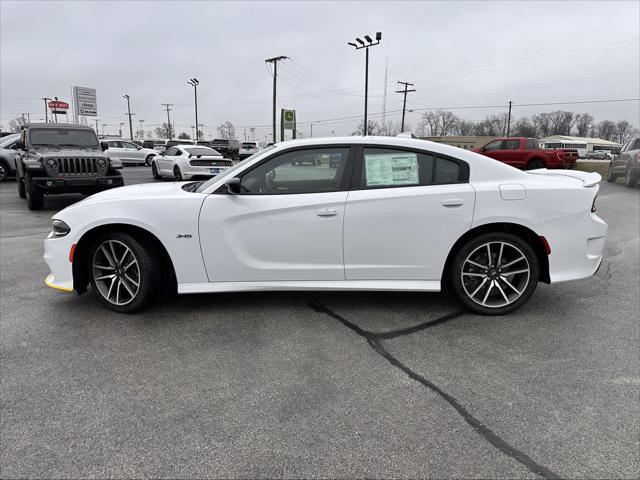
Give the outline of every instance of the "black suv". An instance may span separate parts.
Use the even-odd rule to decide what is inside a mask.
[[[102,190],[125,185],[121,173],[115,169],[116,165],[103,152],[106,148],[106,144],[101,144],[92,128],[80,125],[43,123],[27,125],[23,128],[21,138],[16,145],[20,153],[17,163],[17,175],[18,193],[21,198],[27,198],[29,210],[38,210],[43,208],[45,194],[69,193],[92,194]]]

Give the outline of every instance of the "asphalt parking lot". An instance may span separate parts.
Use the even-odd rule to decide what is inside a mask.
[[[29,212],[25,201],[18,198],[14,181],[0,184],[0,329],[1,355],[0,478],[52,477],[386,477],[524,478],[528,477],[637,478],[640,474],[640,254],[640,190],[603,183],[598,200],[598,213],[610,224],[604,263],[594,279],[550,286],[541,284],[529,303],[517,313],[502,317],[481,317],[465,313],[446,295],[414,293],[256,293],[185,296],[165,300],[136,316],[119,315],[105,309],[91,293],[79,297],[46,288],[43,280],[48,271],[42,257],[42,240],[49,231],[51,214],[82,197],[70,195],[47,199],[43,212]],[[152,181],[148,167],[125,168],[126,184]]]

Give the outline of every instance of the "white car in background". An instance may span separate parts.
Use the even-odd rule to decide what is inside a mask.
[[[102,142],[107,144],[108,148],[105,152],[111,159],[119,159],[124,164],[150,165],[151,161],[158,153],[156,150],[142,147],[128,141],[120,139],[103,139]]]
[[[172,146],[152,160],[152,174],[155,179],[164,178],[172,178],[179,181],[195,178],[209,178],[218,175],[233,165],[232,160],[223,158],[216,150],[209,147],[186,144]]]
[[[329,137],[281,142],[203,182],[147,184],[128,186],[98,193],[55,214],[52,231],[44,243],[44,257],[51,271],[45,282],[53,288],[84,293],[90,284],[97,297],[113,311],[131,312],[144,308],[164,286],[182,294],[193,293],[268,290],[320,290],[439,291],[446,282],[464,306],[480,314],[505,314],[525,305],[539,282],[552,283],[591,277],[600,266],[608,226],[594,211],[601,175],[571,170],[539,170],[522,171],[479,154],[443,144],[408,138],[374,137]],[[312,163],[301,161],[311,155],[322,160]]]
[[[243,142],[239,147],[239,159],[242,160],[251,156],[258,152],[259,150],[258,144],[255,142]]]

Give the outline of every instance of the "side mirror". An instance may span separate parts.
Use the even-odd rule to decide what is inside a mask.
[[[136,150],[142,150],[143,147],[139,146],[135,147],[138,149]]]
[[[109,148],[108,143],[104,142],[100,142],[100,144],[102,151],[106,151]]]
[[[14,145],[14,148],[17,150],[23,150],[25,149],[25,145],[23,141],[21,140],[17,140]]]
[[[239,194],[241,190],[240,188],[241,184],[241,179],[237,177],[236,177],[228,179],[225,183],[225,185],[227,189],[227,192],[232,195]]]

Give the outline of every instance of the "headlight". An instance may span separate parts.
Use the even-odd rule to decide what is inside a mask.
[[[58,167],[58,163],[56,159],[52,158],[49,158],[45,160],[45,165],[47,168],[54,169]]]
[[[62,220],[54,219],[52,226],[52,230],[47,238],[57,238],[65,236],[70,232],[70,227],[64,222]]]
[[[107,166],[107,160],[103,158],[99,158],[96,163],[98,167],[99,168],[103,169],[104,168]]]

